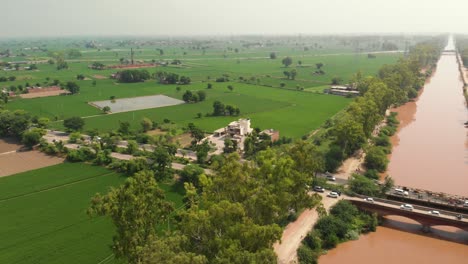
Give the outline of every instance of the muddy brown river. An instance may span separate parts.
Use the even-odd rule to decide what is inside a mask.
[[[461,80],[457,62],[454,54],[441,55],[435,74],[426,84],[423,91],[417,100],[409,103],[397,109],[400,125],[398,133],[392,138],[393,148],[388,171],[398,185],[454,194],[468,196],[468,129],[463,126],[464,122],[468,121],[468,112],[462,90],[463,84]],[[387,219],[382,227],[378,227],[377,232],[362,236],[359,240],[343,243],[318,259],[320,264],[350,263],[370,264],[379,263],[468,264],[468,232],[448,227],[433,228],[430,234],[422,233],[420,225],[413,221],[405,218],[394,216]],[[453,43],[450,38],[446,50],[453,49]]]

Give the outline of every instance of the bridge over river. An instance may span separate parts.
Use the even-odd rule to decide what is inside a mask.
[[[380,216],[386,216],[393,215],[402,216],[413,220],[421,224],[424,232],[429,232],[431,227],[436,226],[449,226],[458,228],[463,230],[468,231],[468,219],[466,215],[461,220],[456,217],[460,212],[440,210],[429,207],[415,205],[413,210],[406,210],[399,208],[403,203],[391,200],[377,198],[373,198],[373,202],[366,201],[362,198],[354,197],[345,198],[362,210],[376,213]],[[441,214],[437,215],[429,212],[435,210],[436,210]]]

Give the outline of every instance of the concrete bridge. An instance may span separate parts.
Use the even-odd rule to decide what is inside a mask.
[[[380,216],[386,216],[393,215],[402,216],[413,220],[421,224],[424,232],[429,232],[431,227],[436,226],[450,226],[458,228],[468,232],[468,219],[466,215],[460,220],[456,218],[458,212],[447,211],[443,211],[428,207],[418,206],[413,206],[414,210],[404,210],[400,208],[402,203],[384,199],[374,198],[374,202],[365,201],[363,198],[352,197],[347,199],[352,203],[359,208],[365,211],[377,213]],[[439,215],[428,213],[433,210],[436,210],[441,214]]]

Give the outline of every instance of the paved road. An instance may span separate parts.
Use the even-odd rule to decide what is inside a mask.
[[[439,216],[435,215],[433,215],[441,218],[450,219],[454,220],[456,216],[460,213],[443,210],[441,210],[429,207],[414,205],[413,204],[414,209],[411,211],[418,213],[425,214],[429,214],[429,211],[435,210],[439,212],[440,214]],[[376,204],[392,208],[400,209],[400,206],[405,203],[400,202],[396,201],[378,198],[373,198],[374,200],[374,204]],[[348,197],[345,199],[350,200],[358,200],[362,201],[364,199],[361,197]],[[460,221],[467,222],[468,222],[468,216],[466,216]]]

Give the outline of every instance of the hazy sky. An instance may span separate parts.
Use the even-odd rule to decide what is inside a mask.
[[[224,35],[243,34],[309,34],[387,32],[393,33],[408,32],[468,32],[468,21],[466,13],[468,9],[468,0],[288,0],[0,0],[1,16],[0,37],[33,36],[98,35],[207,35],[220,34]]]

